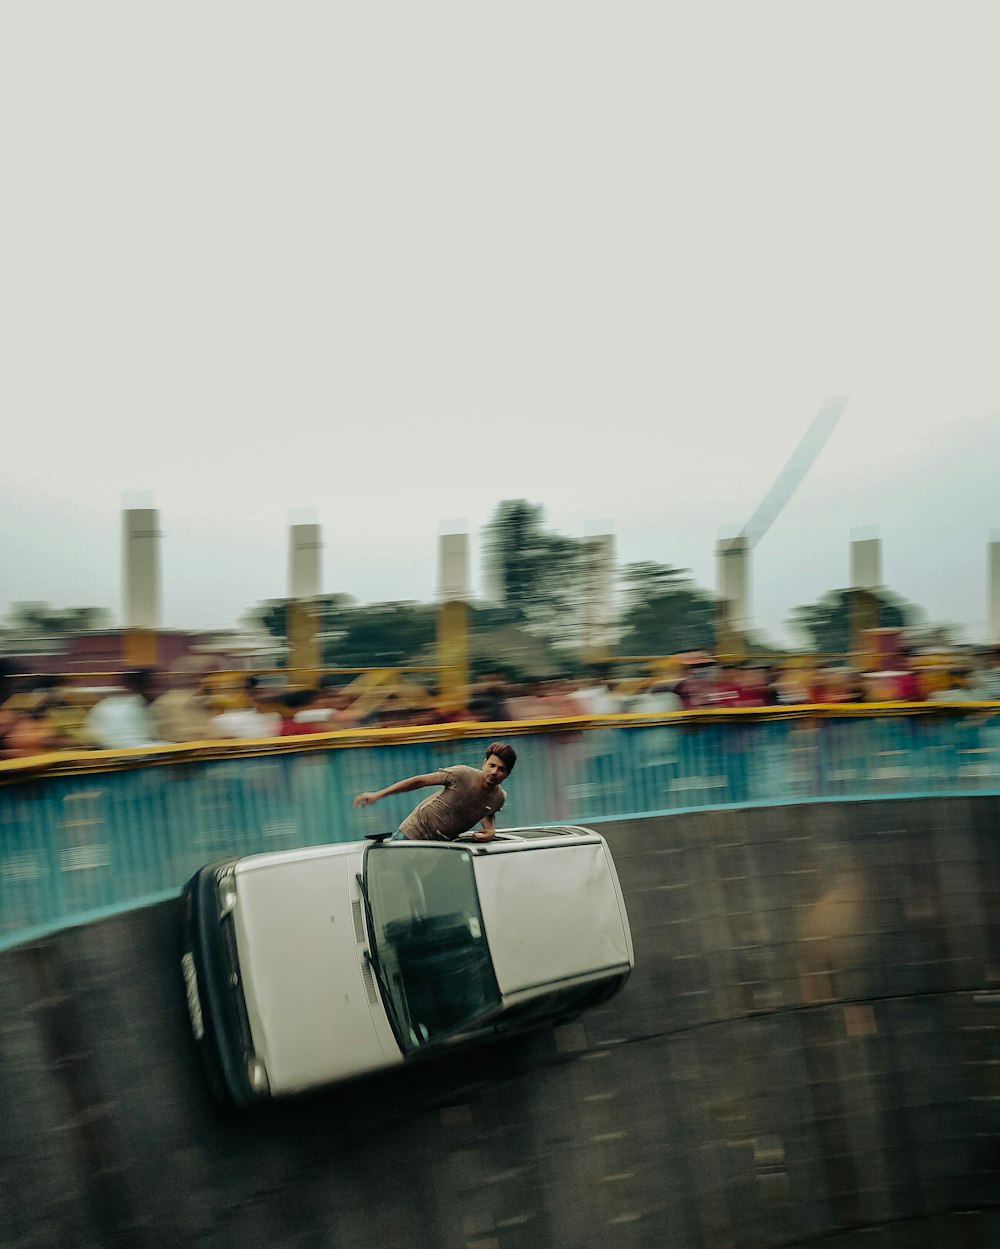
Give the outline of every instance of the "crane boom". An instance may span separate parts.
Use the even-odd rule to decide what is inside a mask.
[[[822,450],[847,405],[848,395],[833,396],[822,406],[803,436],[799,444],[767,494],[747,523],[740,536],[746,543],[748,549],[752,549],[759,543],[789,500]]]

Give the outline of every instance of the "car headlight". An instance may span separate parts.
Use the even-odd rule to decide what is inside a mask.
[[[236,886],[235,873],[231,868],[218,877],[217,888],[219,907],[219,920],[223,918],[235,908],[238,898]]]
[[[247,1061],[247,1076],[251,1087],[256,1094],[265,1094],[269,1092],[269,1080],[263,1063],[255,1056],[250,1056]]]

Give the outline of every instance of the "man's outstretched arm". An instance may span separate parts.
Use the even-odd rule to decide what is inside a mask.
[[[495,815],[491,813],[482,818],[481,823],[481,829],[473,834],[473,840],[480,842],[492,840],[496,836]]]
[[[387,796],[398,793],[407,792],[434,785],[444,785],[445,779],[442,770],[433,773],[418,775],[398,781],[393,784],[378,791],[364,792],[355,797],[352,804],[354,808],[369,806]]]

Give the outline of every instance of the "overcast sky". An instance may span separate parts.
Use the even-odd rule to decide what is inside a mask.
[[[308,519],[324,526],[324,588],[369,601],[434,598],[440,532],[467,529],[478,591],[481,530],[503,498],[543,503],[550,528],[569,535],[613,531],[619,558],[687,566],[704,589],[715,589],[715,544],[751,517],[824,400],[841,391],[852,399],[821,456],[754,553],[753,622],[779,641],[793,607],[848,584],[850,538],[879,532],[886,584],[978,641],[987,631],[986,543],[1000,527],[1000,186],[996,171],[1000,11],[994,3],[698,3],[478,2],[76,4],[0,7],[0,412],[0,613],[20,599],[121,609],[121,507],[157,506],[162,524],[164,626],[230,626],[255,602],[287,593],[289,522]]]

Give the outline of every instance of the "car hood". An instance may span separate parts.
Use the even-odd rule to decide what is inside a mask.
[[[363,939],[359,946],[360,897],[356,879],[363,853],[356,845],[339,851],[328,846],[293,860],[264,857],[243,862],[237,872],[238,903],[234,915],[244,995],[256,1053],[265,1065],[272,1094],[285,1093],[401,1062],[374,982],[363,966]]]
[[[488,854],[474,857],[477,885],[486,933],[500,992],[505,996],[604,970],[632,966],[631,936],[614,865],[603,842],[568,843],[564,845],[533,848],[528,852]]]

